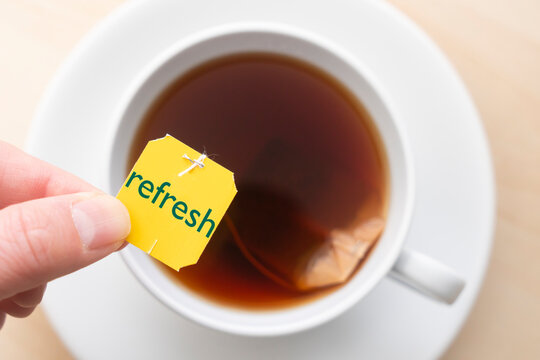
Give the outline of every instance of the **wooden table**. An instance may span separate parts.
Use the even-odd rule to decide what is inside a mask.
[[[478,107],[488,134],[495,165],[497,181],[498,213],[495,242],[491,263],[480,296],[463,330],[445,355],[445,359],[540,359],[540,2],[535,0],[389,0],[409,16],[431,36],[448,56],[465,81]],[[0,0],[0,138],[22,147],[36,106],[46,86],[61,63],[83,35],[108,13],[121,4],[122,0]],[[71,359],[70,355],[54,333],[40,309],[27,319],[9,319],[0,333],[0,359]]]

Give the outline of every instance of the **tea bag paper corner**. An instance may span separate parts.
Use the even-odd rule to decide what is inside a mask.
[[[127,241],[177,271],[181,268],[196,263],[237,192],[233,173],[206,156],[198,152],[168,134],[165,137],[149,141],[116,196],[128,209],[131,219],[132,228]]]

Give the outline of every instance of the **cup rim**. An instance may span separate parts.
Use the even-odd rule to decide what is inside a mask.
[[[398,227],[399,238],[380,262],[377,274],[364,283],[364,291],[355,293],[347,297],[342,297],[335,306],[313,317],[299,321],[266,328],[253,327],[217,321],[200,313],[190,311],[174,300],[149,277],[146,271],[130,252],[139,250],[129,246],[121,252],[121,257],[139,282],[157,299],[172,310],[186,318],[211,328],[234,334],[252,336],[271,336],[291,334],[315,327],[343,313],[363,298],[391,269],[403,247],[412,215],[414,203],[414,168],[412,162],[412,154],[402,125],[390,99],[385,93],[374,74],[359,61],[345,51],[328,40],[302,29],[283,24],[263,22],[241,22],[227,24],[202,30],[182,39],[154,58],[140,73],[131,84],[123,97],[113,120],[116,121],[110,144],[109,174],[112,174],[113,156],[118,138],[122,136],[120,129],[126,114],[137,94],[167,62],[183,51],[202,42],[224,36],[246,33],[255,33],[272,34],[290,37],[312,44],[334,55],[353,69],[359,76],[363,77],[375,95],[383,105],[390,118],[397,134],[398,146],[401,150],[405,170],[405,178],[399,180],[404,182],[405,204]],[[237,312],[234,308],[223,307],[224,311]],[[297,305],[285,311],[292,311],[304,305]],[[115,186],[110,176],[111,190]],[[321,301],[317,299],[312,302]]]

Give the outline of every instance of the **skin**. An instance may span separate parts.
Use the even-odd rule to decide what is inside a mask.
[[[7,315],[15,317],[25,317],[31,314],[42,298],[48,281],[80,269],[122,248],[126,244],[124,240],[129,232],[129,215],[121,203],[117,200],[75,176],[29,155],[6,143],[0,141],[0,329],[4,323]],[[85,216],[82,222],[77,222],[74,210],[76,206],[93,215],[92,220]],[[98,221],[99,216],[107,216],[108,220]]]

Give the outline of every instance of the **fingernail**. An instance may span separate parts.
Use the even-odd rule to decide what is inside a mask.
[[[130,232],[131,225],[128,211],[122,203],[117,199],[111,196],[103,194],[98,194],[77,202],[72,205],[72,215],[74,224],[78,232],[81,242],[86,249],[94,249],[110,247],[115,244],[122,245],[124,240]]]

